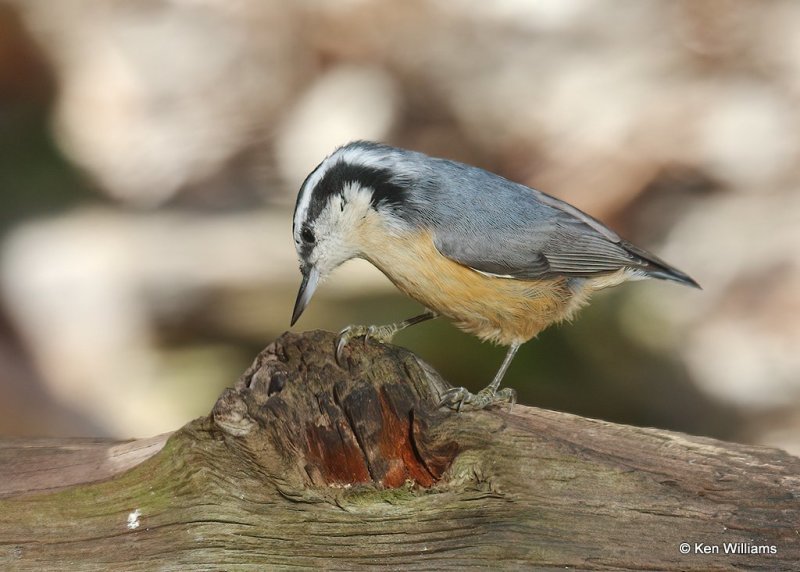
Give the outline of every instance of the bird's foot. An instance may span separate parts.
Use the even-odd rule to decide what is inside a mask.
[[[444,393],[438,405],[439,407],[446,406],[459,412],[463,410],[481,410],[493,405],[508,403],[509,411],[516,402],[516,393],[514,389],[510,388],[504,388],[498,391],[488,387],[483,389],[476,394],[472,394],[466,389],[462,387],[457,387],[450,389]]]
[[[348,326],[338,333],[336,347],[336,357],[337,363],[341,364],[343,360],[343,349],[353,338],[363,337],[365,348],[368,340],[372,339],[380,343],[389,343],[400,328],[395,324],[387,324],[378,326],[352,325]]]

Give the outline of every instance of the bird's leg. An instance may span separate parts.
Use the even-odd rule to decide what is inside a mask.
[[[516,401],[516,391],[510,387],[498,391],[499,386],[517,351],[520,346],[519,342],[510,346],[502,364],[491,383],[476,394],[472,394],[464,387],[452,388],[444,393],[438,406],[446,406],[459,411],[466,409],[480,410],[497,403],[508,403],[510,408]]]
[[[429,310],[417,316],[395,323],[377,326],[373,325],[368,326],[362,325],[351,325],[341,330],[337,337],[336,354],[337,362],[342,362],[342,352],[344,347],[351,339],[363,336],[366,345],[367,340],[372,339],[382,343],[387,343],[391,341],[396,333],[406,328],[434,318],[438,317],[437,313]]]

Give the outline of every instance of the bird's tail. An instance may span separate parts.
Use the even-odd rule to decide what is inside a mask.
[[[681,271],[654,255],[624,240],[622,244],[626,250],[641,260],[642,264],[641,270],[649,277],[676,282],[699,289],[703,288],[692,278],[687,274]]]

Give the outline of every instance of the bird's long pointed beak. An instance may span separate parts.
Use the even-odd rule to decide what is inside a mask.
[[[319,271],[312,266],[303,270],[303,278],[298,293],[293,312],[290,325],[293,326],[299,318],[310,301],[318,285],[320,276]]]

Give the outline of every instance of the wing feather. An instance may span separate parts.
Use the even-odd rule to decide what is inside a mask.
[[[588,277],[614,272],[624,268],[648,270],[657,259],[645,256],[645,251],[632,252],[614,232],[579,210],[554,198],[526,188],[534,201],[524,201],[510,212],[513,218],[501,218],[503,213],[488,213],[491,223],[474,229],[460,221],[438,226],[435,234],[435,244],[440,253],[449,258],[482,273],[519,279],[539,279],[559,277]],[[539,200],[542,196],[548,197],[546,201]]]
[[[476,271],[500,277],[530,280],[560,277],[591,277],[629,269],[637,271],[642,275],[671,280],[698,287],[691,278],[650,253],[627,242],[599,221],[571,205],[544,193],[477,168],[446,160],[433,159],[420,178],[415,192],[409,196],[416,202],[412,210],[424,226],[433,228],[435,246],[441,254]]]

